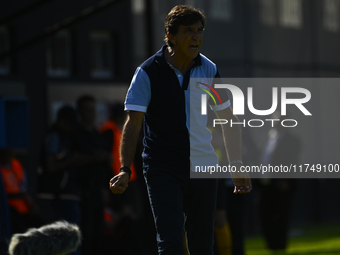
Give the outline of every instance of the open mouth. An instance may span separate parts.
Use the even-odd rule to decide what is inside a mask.
[[[191,45],[188,47],[192,50],[198,50],[198,45]]]

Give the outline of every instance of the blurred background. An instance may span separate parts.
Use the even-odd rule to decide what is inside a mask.
[[[41,143],[48,128],[56,119],[58,110],[65,105],[75,106],[78,98],[84,94],[91,95],[96,99],[96,128],[102,126],[109,118],[111,104],[124,102],[126,92],[136,67],[162,47],[164,35],[163,22],[167,13],[177,4],[186,4],[204,10],[207,20],[201,52],[217,64],[222,77],[245,78],[257,77],[266,78],[333,78],[332,86],[322,87],[322,82],[315,82],[308,87],[313,97],[307,107],[315,116],[293,130],[294,135],[299,136],[301,147],[299,163],[339,163],[340,145],[339,126],[340,120],[338,116],[340,87],[337,83],[340,76],[340,0],[186,0],[180,1],[166,0],[24,0],[18,1],[2,0],[0,7],[0,148],[14,148],[26,171],[28,193],[34,198],[36,193],[38,168],[40,164]],[[292,212],[292,226],[332,224],[340,222],[339,179],[299,179]],[[246,199],[252,201],[251,214],[247,216],[246,235],[261,234],[256,206],[257,196],[253,195]],[[257,148],[268,130],[248,131]],[[271,91],[260,88],[255,94],[258,103]],[[297,111],[290,114],[296,118],[300,117]]]

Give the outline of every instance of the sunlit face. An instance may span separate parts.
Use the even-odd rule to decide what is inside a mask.
[[[201,22],[202,21],[200,21],[196,23],[188,26],[181,25],[180,24],[178,33],[175,35],[170,35],[170,39],[171,41],[174,45],[173,49],[176,55],[177,53],[181,58],[188,59],[194,59],[198,54],[200,50],[202,44],[204,27],[203,26]]]

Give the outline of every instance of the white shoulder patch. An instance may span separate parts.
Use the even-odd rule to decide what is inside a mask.
[[[212,78],[214,78],[216,74],[217,70],[217,67],[215,63],[213,62],[208,58],[204,55],[200,53],[202,63],[202,67],[203,67],[205,71],[207,71],[211,77]]]

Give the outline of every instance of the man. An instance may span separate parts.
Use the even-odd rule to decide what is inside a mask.
[[[194,89],[189,83],[190,78],[214,78],[219,76],[216,65],[199,53],[201,47],[205,22],[205,17],[199,10],[186,6],[176,6],[170,11],[165,20],[166,45],[138,68],[132,80],[125,104],[125,110],[129,111],[127,120],[123,130],[120,152],[121,172],[110,180],[110,188],[113,193],[121,193],[126,189],[131,171],[129,169],[133,159],[139,132],[144,119],[144,150],[143,154],[144,174],[148,190],[150,203],[153,211],[157,234],[158,254],[183,254],[183,232],[186,230],[189,254],[213,254],[214,219],[215,215],[217,179],[190,179],[190,169],[200,162],[208,162],[216,165],[217,158],[210,143],[212,134],[206,128],[204,121],[191,123],[189,115],[190,111],[190,89]],[[241,166],[241,136],[239,128],[232,128],[224,127],[225,140],[228,151],[229,162],[238,168]],[[218,114],[219,118],[238,120],[232,114],[226,92],[223,104],[211,107],[215,110],[219,110]],[[248,193],[251,189],[251,182],[248,176],[240,179],[233,175],[235,187],[234,193]]]
[[[9,210],[6,191],[5,192],[5,187],[2,176],[0,173],[0,209],[1,207],[0,214],[0,254],[6,254],[8,249],[8,245],[10,238],[11,234],[10,227],[10,219]]]
[[[110,167],[111,161],[111,154],[105,150],[105,144],[103,138],[96,128],[96,101],[94,97],[90,95],[83,95],[78,98],[77,103],[77,109],[80,122],[80,126],[77,131],[78,142],[79,148],[78,147],[79,152],[87,156],[90,160],[80,169],[81,173],[80,180],[82,184],[82,203],[81,208],[82,214],[81,225],[83,240],[83,244],[81,250],[81,255],[94,254],[101,254],[101,250],[103,245],[104,229],[104,214],[103,216],[104,204],[103,195],[106,190],[103,186],[104,180],[111,175],[111,171]]]
[[[121,131],[125,121],[126,117],[124,110],[124,105],[120,103],[116,103],[110,107],[110,119],[103,124],[99,130],[102,135],[104,140],[107,142],[106,146],[106,150],[110,152],[112,157],[111,167],[114,175],[118,174],[120,168],[119,155],[119,151],[121,136]],[[131,167],[132,173],[131,177],[129,182],[137,180],[137,174],[133,163]]]
[[[39,226],[41,223],[40,219],[36,211],[36,207],[28,193],[27,188],[26,173],[21,163],[15,156],[15,149],[0,149],[0,170],[4,184],[7,195],[7,198],[9,206],[11,233],[15,233],[24,232],[29,228]]]
[[[89,162],[87,155],[79,153],[78,148],[79,146],[76,138],[78,122],[76,111],[70,106],[65,105],[58,110],[56,120],[48,130],[44,137],[41,150],[41,167],[38,173],[38,181],[37,194],[39,205],[40,216],[44,224],[48,224],[60,220],[64,220],[75,224],[80,225],[81,221],[81,185],[80,178],[82,174],[78,169]],[[80,255],[80,248],[79,250],[71,255]]]
[[[258,180],[259,184],[260,192],[259,211],[261,227],[268,247],[274,254],[279,253],[279,254],[283,253],[287,246],[288,240],[288,235],[292,209],[298,183],[296,179],[280,178],[270,178],[270,173],[268,178],[263,178]],[[261,158],[261,164],[265,165],[278,166],[282,165],[284,166],[292,164],[296,166],[299,162],[299,158],[301,150],[301,145],[299,137],[290,132],[290,129],[284,127],[280,124],[283,119],[289,117],[289,115],[283,116],[277,111],[275,111],[270,118],[280,120],[275,122],[273,126],[269,131],[262,149]]]

